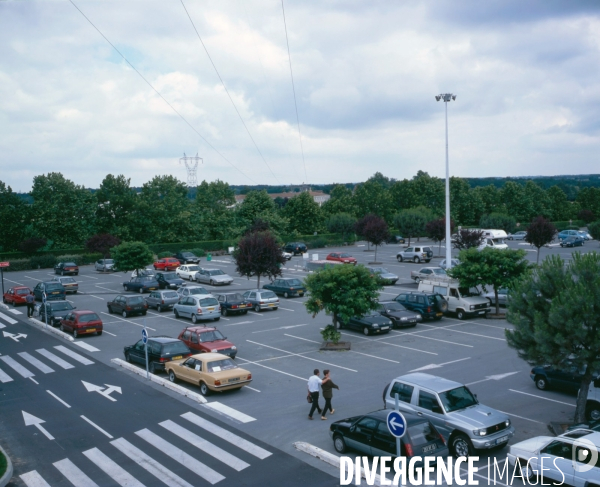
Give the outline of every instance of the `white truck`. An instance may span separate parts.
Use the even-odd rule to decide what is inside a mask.
[[[484,240],[478,248],[480,251],[487,247],[499,249],[508,249],[508,246],[503,239],[507,239],[508,237],[507,233],[503,230],[491,229],[482,229]]]
[[[600,378],[597,378],[591,382],[588,394],[586,405],[586,416],[589,421],[596,421],[600,420]]]
[[[438,293],[444,297],[448,304],[448,308],[447,312],[455,313],[458,319],[462,320],[466,317],[479,316],[485,316],[490,310],[490,302],[485,298],[479,295],[479,293],[459,286],[459,280],[449,278],[424,279],[419,282],[418,290],[421,291]]]

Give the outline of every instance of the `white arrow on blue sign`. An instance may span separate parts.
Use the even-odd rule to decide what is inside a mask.
[[[148,334],[146,328],[142,329],[142,340],[144,344],[146,344],[148,339]]]
[[[395,437],[400,438],[405,435],[406,429],[406,421],[404,417],[400,412],[394,411],[390,411],[387,417],[387,425],[390,432]]]

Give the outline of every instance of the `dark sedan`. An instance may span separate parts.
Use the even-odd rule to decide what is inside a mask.
[[[61,320],[73,310],[76,309],[70,302],[61,300],[62,301],[50,301],[40,306],[38,314],[40,320],[46,323],[46,313],[47,315],[47,323],[53,326],[58,326]]]
[[[285,245],[283,249],[287,252],[294,254],[292,255],[297,255],[301,254],[306,253],[308,249],[307,248],[306,244],[305,244],[301,242],[290,242]]]
[[[66,300],[66,291],[63,285],[59,282],[53,281],[48,282],[40,282],[34,287],[33,292],[36,301],[43,301],[45,295],[47,301]]]
[[[239,293],[224,293],[222,294],[212,294],[218,301],[221,307],[221,314],[225,316],[232,314],[247,314],[249,310],[254,306]]]
[[[128,282],[123,283],[123,287],[125,291],[129,291],[138,292],[141,294],[145,292],[150,292],[159,289],[160,286],[158,282],[155,277],[145,276],[135,277]]]
[[[191,350],[187,347],[185,343],[178,339],[167,337],[149,337],[147,341],[148,361],[148,366],[149,372],[154,374],[158,371],[164,371],[166,362],[185,358],[191,356]],[[146,346],[141,339],[133,345],[124,347],[124,354],[126,362],[135,362],[146,366]]]
[[[583,246],[584,242],[584,238],[577,236],[572,236],[565,239],[564,239],[560,242],[560,246],[563,247],[570,247]]]
[[[107,309],[110,314],[115,313],[120,314],[125,318],[131,315],[136,314],[146,315],[148,308],[147,302],[141,296],[122,295],[118,295],[111,301],[107,302]]]
[[[282,295],[286,298],[294,296],[302,297],[306,293],[306,289],[300,280],[291,278],[293,279],[275,279],[271,284],[267,284],[262,287],[272,291],[278,295]]]
[[[61,262],[55,265],[54,270],[55,274],[64,275],[70,274],[71,275],[78,275],[79,269],[76,263],[72,262]]]
[[[561,389],[575,393],[580,389],[583,372],[569,361],[567,361],[556,367],[550,365],[538,366],[533,367],[529,375],[538,389],[545,390],[550,388]]]
[[[423,320],[421,314],[409,310],[402,305],[394,301],[387,302],[380,302],[378,308],[375,310],[383,316],[389,318],[392,322],[394,328],[407,327],[413,327]]]
[[[373,311],[366,315],[361,317],[353,317],[346,321],[340,319],[340,328],[354,329],[362,332],[366,335],[375,334],[384,334],[389,333],[392,327],[392,321],[388,318],[383,316],[375,311]]]
[[[330,432],[336,451],[343,454],[350,449],[372,456],[397,456],[396,445],[396,438],[388,431],[387,420],[390,410],[380,410],[368,414],[349,418],[334,422],[330,427]],[[445,458],[449,456],[449,451],[442,436],[427,418],[409,413],[402,413],[407,423],[406,431],[401,440],[401,448],[400,455],[408,460],[414,456],[426,457],[432,456]],[[423,463],[416,462],[418,467]]]
[[[186,285],[185,281],[178,276],[175,272],[157,272],[155,276],[154,276],[157,281],[159,285],[160,289],[177,289],[182,286]]]

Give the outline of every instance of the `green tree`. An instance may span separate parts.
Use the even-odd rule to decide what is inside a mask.
[[[455,177],[450,177],[450,204],[452,219],[457,221],[464,225],[469,225],[475,223],[484,210],[484,205],[478,194],[471,190],[467,181],[461,178]]]
[[[517,230],[516,221],[513,216],[501,213],[493,213],[488,215],[484,215],[480,218],[479,223],[480,228],[485,229],[499,229],[503,230],[508,233],[513,233]]]
[[[259,232],[252,232],[241,238],[236,249],[233,254],[234,259],[236,263],[236,270],[240,275],[248,277],[257,277],[257,288],[260,288],[260,280],[261,276],[267,276],[271,279],[282,274],[281,268],[286,261],[282,254],[281,249],[275,236],[269,231],[263,231]]]
[[[396,181],[391,187],[389,191],[390,197],[392,202],[392,206],[395,212],[398,212],[404,209],[408,209],[418,205],[415,204],[415,196],[413,193],[413,182],[405,179],[401,181]]]
[[[361,218],[369,214],[374,214],[386,220],[391,220],[392,210],[392,201],[389,191],[381,184],[375,180],[367,180],[366,182],[358,186],[355,190],[353,198],[354,206],[357,218]]]
[[[394,216],[394,224],[399,230],[403,237],[408,237],[408,244],[410,247],[410,239],[414,237],[418,237],[425,234],[425,227],[428,221],[431,221],[432,217],[431,212],[424,208],[416,208],[404,210]]]
[[[472,190],[476,198],[482,202],[482,211],[480,215],[478,215],[479,219],[483,214],[491,214],[500,211],[502,207],[501,202],[500,193],[495,186],[490,184],[491,185],[477,187]]]
[[[309,235],[315,232],[321,232],[324,228],[324,217],[320,206],[314,200],[310,193],[306,192],[302,192],[298,195],[290,199],[282,210],[282,215],[289,220],[289,229],[297,232],[302,235]]]
[[[588,225],[588,230],[590,234],[596,241],[600,241],[600,220],[595,222]]]
[[[426,172],[418,171],[417,175],[413,177],[411,187],[412,193],[414,197],[414,202],[412,207],[422,206],[432,211],[435,216],[440,216],[445,214],[445,183],[441,178],[432,177]]]
[[[502,213],[511,215],[515,218],[517,222],[523,222],[530,221],[529,216],[533,211],[525,197],[524,187],[520,184],[508,180],[500,191],[500,200],[503,207],[500,211]]]
[[[272,199],[264,189],[260,191],[250,191],[247,195],[243,202],[237,209],[236,215],[239,221],[239,226],[243,229],[247,229],[251,227],[256,220],[262,220],[268,223],[269,227],[276,237],[286,234],[288,230],[289,221],[279,214],[277,207]]]
[[[17,250],[17,244],[25,238],[25,227],[29,222],[30,216],[29,207],[23,199],[13,192],[11,187],[0,181],[0,222],[2,222],[2,227],[0,233],[0,250],[5,251]]]
[[[527,217],[527,221],[531,221],[534,218],[539,215],[543,216],[547,218],[552,218],[551,201],[546,191],[545,191],[536,183],[530,180],[526,182],[524,189],[524,194],[529,210],[529,214],[525,215]]]
[[[230,239],[234,237],[236,233],[235,213],[233,209],[236,202],[234,193],[228,183],[218,180],[213,182],[202,181],[197,187],[195,201],[196,213],[198,217],[199,232],[201,232],[202,238],[208,240],[221,240]]]
[[[328,232],[333,233],[338,233],[343,235],[344,240],[350,240],[350,239],[354,233],[354,229],[357,219],[353,216],[347,213],[340,213],[329,216],[325,223]]]
[[[540,251],[541,247],[550,243],[554,238],[557,232],[556,227],[547,219],[542,216],[539,216],[533,220],[526,229],[525,241],[529,243],[537,248],[537,258],[536,263],[539,264]]]
[[[582,189],[578,192],[576,200],[579,205],[581,210],[586,209],[591,211],[595,215],[600,215],[600,188],[591,187],[587,187]]]
[[[330,192],[330,199],[323,204],[321,208],[326,215],[333,215],[339,213],[347,213],[352,215],[356,214],[355,210],[352,191],[343,185],[335,185]]]
[[[572,204],[568,201],[566,193],[558,186],[555,185],[546,190],[546,194],[548,198],[552,217],[554,221],[568,221],[572,216],[571,210]]]
[[[379,292],[383,288],[377,279],[363,266],[337,265],[308,275],[305,280],[305,285],[309,293],[309,298],[305,303],[306,308],[314,317],[321,311],[332,314],[333,325],[337,330],[340,319],[347,322],[351,317],[364,315],[378,306]]]
[[[478,230],[462,229],[458,231],[458,232],[455,238],[454,237],[453,245],[455,249],[464,250],[473,248],[477,249],[482,244],[485,239],[483,232],[484,231]]]
[[[460,251],[459,258],[461,264],[448,270],[450,276],[459,280],[462,287],[469,288],[481,286],[486,293],[489,285],[493,290],[495,295],[496,309],[496,314],[499,314],[498,292],[499,288],[509,288],[528,271],[529,265],[525,258],[526,254],[525,250],[501,249],[495,249],[487,247],[481,251],[475,248]]]
[[[425,232],[428,237],[434,242],[438,242],[439,244],[438,255],[441,255],[441,243],[446,237],[445,227],[446,221],[445,217],[428,222],[425,227]],[[452,234],[455,225],[453,219],[450,222],[450,233]]]
[[[31,193],[33,200],[31,211],[33,216],[33,226],[35,233],[52,241],[52,248],[66,248],[81,247],[89,236],[93,234],[95,223],[95,202],[91,192],[67,179],[60,173],[50,173],[46,175],[35,176]]]
[[[130,239],[134,234],[130,231],[135,225],[135,219],[137,215],[137,196],[134,190],[130,186],[130,180],[121,175],[115,176],[109,174],[103,180],[98,190],[94,195],[97,201],[96,214],[96,228],[99,233],[105,233],[114,235],[119,238],[125,240]]]
[[[575,422],[580,423],[585,420],[587,396],[590,384],[594,376],[600,373],[600,254],[593,252],[582,255],[578,252],[573,254],[571,262],[566,263],[557,255],[548,256],[536,271],[524,277],[515,287],[508,304],[508,321],[514,325],[514,331],[506,330],[508,345],[516,350],[520,356],[531,363],[550,364],[560,367],[568,358],[578,370],[584,371],[576,401]],[[589,403],[587,407],[588,417],[592,410],[600,411],[600,404]]]
[[[153,253],[145,243],[141,242],[125,242],[111,249],[111,255],[115,262],[115,267],[120,271],[126,272],[136,270],[143,269],[149,264],[153,263],[154,257]]]

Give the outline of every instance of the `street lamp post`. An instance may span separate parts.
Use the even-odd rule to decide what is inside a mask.
[[[448,120],[447,103],[456,99],[456,95],[448,93],[435,96],[436,101],[442,100],[445,104],[445,139],[446,143],[445,147],[446,151],[446,170],[445,193],[445,211],[446,219],[445,217],[446,239],[446,269],[450,269],[452,267],[451,252],[450,209],[449,165],[448,144]]]

